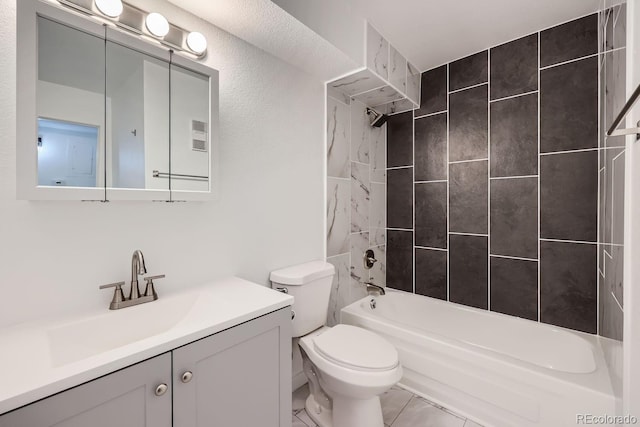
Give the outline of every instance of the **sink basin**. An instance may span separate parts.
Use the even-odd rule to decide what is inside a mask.
[[[176,325],[190,312],[196,301],[198,295],[191,293],[183,295],[162,299],[132,307],[111,311],[52,328],[47,330],[47,335],[52,365],[55,367],[71,363],[166,332]]]

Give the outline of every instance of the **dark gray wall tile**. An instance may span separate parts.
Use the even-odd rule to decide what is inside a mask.
[[[440,299],[447,300],[447,251],[441,251],[416,248],[415,251],[416,275],[415,282],[415,293],[418,294]]]
[[[598,51],[598,14],[592,14],[540,32],[540,66],[543,67],[575,59],[597,53]]]
[[[447,245],[447,182],[439,182],[437,183],[421,183],[415,184],[415,241],[416,245],[421,246],[446,249]]]
[[[450,235],[450,264],[449,293],[450,301],[474,307],[486,309],[488,304],[488,237]]]
[[[557,154],[541,156],[540,193],[540,225],[542,238],[582,241],[597,241],[598,173],[598,151],[588,151],[562,154]]]
[[[491,282],[491,311],[498,312],[537,321],[538,315],[538,262],[521,260],[491,257]]]
[[[422,73],[421,80],[421,103],[420,107],[416,112],[416,116],[428,114],[446,110],[447,108],[447,65],[442,66]]]
[[[593,57],[546,69],[541,71],[540,108],[540,138],[541,152],[545,153],[559,151],[593,148],[598,147],[598,61],[597,57]]]
[[[488,112],[487,85],[473,88],[450,94],[449,129],[449,161],[458,161],[488,158]]]
[[[396,289],[413,292],[413,232],[407,231],[387,230],[387,286]]]
[[[447,180],[447,114],[444,113],[426,117],[415,120],[415,181]]]
[[[483,51],[452,62],[449,67],[449,90],[453,91],[486,82],[488,81],[488,51]]]
[[[391,228],[398,228],[413,229],[413,168],[403,168],[401,169],[392,169],[387,171],[387,226]]]
[[[491,254],[538,259],[538,178],[519,178],[517,179],[500,179],[491,181],[490,235],[491,241]]]
[[[410,110],[409,112],[402,113],[390,116],[387,123],[387,167],[391,167],[408,166],[413,164],[413,114]]]
[[[490,109],[491,121],[490,129],[491,159],[491,177],[534,175],[538,174],[538,95],[534,93],[528,95],[512,98],[491,103]]]
[[[449,231],[463,233],[488,234],[488,220],[488,161],[478,161],[476,162],[450,164],[449,194],[450,214]]]
[[[597,327],[597,309],[596,305],[597,293],[597,245],[541,241],[540,274],[541,283],[540,292],[540,312],[542,322],[578,330],[589,333],[596,333]]]
[[[491,99],[496,99],[528,92],[538,90],[538,33],[495,47],[490,50],[490,67]]]

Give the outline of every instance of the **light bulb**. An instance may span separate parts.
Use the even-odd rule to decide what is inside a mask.
[[[150,33],[155,36],[161,38],[167,35],[170,29],[169,24],[167,20],[164,16],[159,13],[154,12],[147,15],[145,20],[146,26]]]
[[[99,11],[103,14],[109,17],[113,18],[117,18],[123,11],[123,5],[121,0],[95,0],[95,4]]]
[[[190,32],[187,37],[187,45],[194,53],[201,54],[206,51],[207,47],[207,41],[205,37],[202,33],[198,32]]]

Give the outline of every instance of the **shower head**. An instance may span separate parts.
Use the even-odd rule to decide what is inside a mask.
[[[388,117],[388,116],[368,107],[366,110],[366,113],[369,117],[370,122],[370,126],[375,127],[381,127],[387,121]]]

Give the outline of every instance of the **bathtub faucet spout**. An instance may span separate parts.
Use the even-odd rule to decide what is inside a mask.
[[[384,287],[374,284],[370,282],[364,282],[365,286],[366,284],[367,292],[377,291],[381,295],[385,295],[386,292],[385,291]]]

